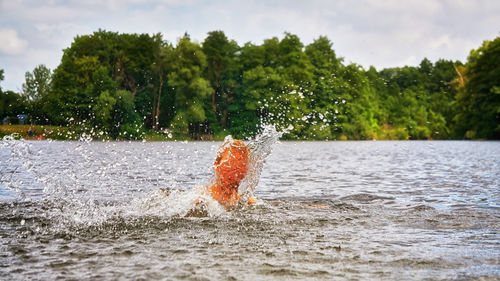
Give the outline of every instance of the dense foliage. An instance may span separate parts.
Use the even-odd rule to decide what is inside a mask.
[[[254,137],[264,123],[270,123],[285,131],[285,139],[500,139],[500,38],[486,42],[476,50],[472,50],[466,63],[441,60],[434,63],[424,59],[418,67],[405,66],[378,71],[374,68],[364,69],[355,63],[345,64],[342,58],[337,56],[329,39],[322,36],[306,47],[296,35],[285,33],[284,39],[273,38],[265,40],[261,46],[248,43],[242,46],[227,38],[222,31],[209,32],[207,38],[201,43],[193,42],[187,34],[174,45],[165,41],[160,34],[121,34],[99,30],[91,35],[77,36],[69,48],[64,50],[60,65],[52,72],[42,65],[27,73],[22,94],[0,92],[0,117],[28,113],[40,124],[79,126],[81,132],[96,138],[138,138],[146,131],[165,132],[181,137],[199,138],[205,135],[225,136],[230,133],[239,138]]]
[[[31,112],[27,97],[24,95],[18,94],[11,91],[7,91],[3,92],[0,86],[0,118],[3,119],[8,116],[15,117],[20,114],[26,114]],[[4,70],[0,70],[0,82],[4,80]]]

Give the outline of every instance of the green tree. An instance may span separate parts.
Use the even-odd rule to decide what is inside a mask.
[[[213,90],[207,80],[201,76],[207,64],[206,57],[198,44],[192,42],[187,34],[180,39],[175,49],[170,53],[169,60],[172,69],[168,76],[169,85],[175,89],[175,115],[169,127],[176,132],[181,133],[186,135],[190,133],[201,133],[201,127],[207,128],[203,126],[206,119],[206,114],[203,102],[207,97],[211,95]]]
[[[112,132],[112,136],[116,138],[117,137],[129,139],[138,139],[144,131],[144,129],[141,116],[136,112],[135,107],[134,101],[132,93],[125,90],[118,90],[116,93],[116,102],[114,108],[114,112],[112,112],[113,118],[114,123]]]
[[[283,112],[277,112],[280,104],[274,98],[279,95],[276,93],[283,88],[283,79],[273,68],[268,67],[259,66],[251,70],[244,72],[243,77],[243,81],[244,89],[238,93],[234,102],[229,109],[234,114],[231,120],[232,133],[238,138],[253,137],[258,131],[261,124],[269,122],[276,123],[280,122],[282,127],[284,119]]]
[[[153,125],[152,123],[153,130],[157,130],[161,128],[167,128],[170,122],[175,115],[174,110],[174,96],[172,88],[168,85],[168,75],[171,70],[170,61],[169,63],[170,53],[174,48],[172,45],[163,40],[162,36],[159,32],[152,37],[155,43],[154,48],[154,61],[151,69],[150,86],[152,90],[151,92],[153,96],[152,101],[152,117]]]
[[[104,91],[97,97],[95,97],[95,105],[93,109],[93,113],[95,118],[94,122],[96,129],[107,134],[109,134],[111,127],[111,123],[110,123],[112,116],[113,107],[116,103],[116,99],[110,95],[109,91]]]
[[[251,137],[256,134],[261,117],[261,111],[259,105],[253,96],[254,96],[252,85],[260,82],[253,80],[260,76],[248,72],[258,67],[262,68],[265,60],[265,50],[263,46],[254,45],[250,43],[246,43],[236,54],[235,58],[238,68],[237,78],[232,100],[228,101],[227,114],[228,114],[227,123],[230,131],[235,137],[242,138]]]
[[[4,80],[4,70],[2,69],[0,69],[0,82]],[[0,86],[0,90],[1,92],[1,88]]]
[[[307,54],[303,52],[304,45],[299,41],[301,40],[297,36],[286,32],[284,38],[278,43],[278,53],[270,57],[277,63],[277,69],[285,78],[288,84],[299,85],[307,81],[313,81],[314,77],[313,72],[314,68]],[[267,46],[267,48],[272,50],[276,46]]]
[[[111,128],[109,121],[111,117],[111,111],[116,100],[114,98],[116,90],[116,83],[109,76],[107,67],[100,66],[92,75],[92,77],[88,83],[83,96],[76,108],[79,119],[76,121],[81,121],[85,120],[90,122],[97,129],[109,133]]]
[[[20,114],[30,114],[30,109],[27,98],[26,96],[9,91],[2,92],[0,88],[0,118],[9,117],[15,117]]]
[[[479,138],[500,139],[500,96],[496,90],[500,85],[500,37],[492,41],[484,41],[482,46],[477,49],[470,52],[466,66],[465,76],[467,77],[467,81],[457,95],[457,101],[460,111],[455,119],[460,128],[458,131],[458,135],[463,138]]]
[[[311,125],[303,135],[302,137],[326,139],[334,139],[342,137],[343,126],[346,121],[346,112],[348,107],[347,100],[350,99],[345,91],[346,84],[340,74],[340,69],[343,67],[342,62],[342,58],[338,58],[332,48],[333,44],[327,37],[320,37],[311,44],[305,47],[305,52],[314,68],[312,79],[303,83],[302,91],[306,93],[309,100],[304,116]]]
[[[213,31],[208,33],[208,35],[202,45],[202,49],[207,58],[206,78],[210,81],[211,87],[215,90],[212,92],[211,103],[212,108],[218,120],[210,120],[213,122],[219,122],[222,128],[226,128],[228,119],[228,105],[232,102],[236,83],[237,68],[235,59],[236,53],[240,48],[234,40],[229,41],[223,31]]]
[[[53,123],[64,124],[71,118],[81,120],[93,116],[87,106],[94,107],[97,98],[103,92],[96,83],[91,90],[88,86],[93,82],[94,73],[98,72],[101,67],[107,68],[107,75],[115,84],[114,89],[108,89],[110,96],[114,98],[114,92],[118,89],[126,90],[132,93],[137,111],[150,127],[155,126],[154,117],[160,112],[159,108],[163,108],[157,101],[164,100],[160,92],[168,88],[167,83],[161,83],[166,80],[167,74],[161,64],[155,65],[159,60],[156,51],[166,46],[160,34],[151,36],[147,34],[121,34],[100,30],[90,35],[77,36],[69,48],[65,49],[61,63],[54,71],[53,80],[54,91],[47,97],[48,109]],[[173,106],[173,100],[167,98],[171,109]],[[165,108],[169,109],[169,105],[165,103]],[[167,116],[170,110],[166,110]]]

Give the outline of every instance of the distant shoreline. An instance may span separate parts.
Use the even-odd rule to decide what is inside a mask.
[[[79,140],[74,138],[76,134],[68,134],[68,127],[44,125],[0,125],[0,137],[2,138],[7,135],[10,135],[14,133],[18,134],[23,140],[38,141],[52,140],[55,141],[77,141]],[[146,134],[144,138],[138,139],[125,139],[119,138],[115,139],[111,138],[99,139],[95,139],[92,141],[107,141],[126,142],[130,141],[137,142],[143,141],[154,142],[179,142],[183,141],[196,142],[220,142],[224,139],[218,137],[211,140],[202,140],[186,139],[186,135],[179,138],[174,137],[170,138],[164,135],[158,134]],[[440,139],[409,139],[405,140],[385,139],[374,139],[370,140],[354,139],[307,139],[299,140],[283,139],[279,141],[286,142],[335,142],[364,141],[415,141],[491,141],[495,142],[500,140],[476,139],[450,139],[446,140]],[[36,130],[36,135],[30,136],[26,133],[30,127]],[[47,133],[47,131],[51,131],[53,133]]]

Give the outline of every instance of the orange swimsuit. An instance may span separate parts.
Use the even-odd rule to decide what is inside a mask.
[[[225,142],[221,147],[225,147],[223,151],[218,153],[217,157],[214,163],[215,169],[215,175],[213,185],[209,186],[208,190],[212,197],[222,205],[228,209],[237,205],[241,195],[238,190],[241,182],[245,177],[247,170],[249,151],[248,147],[240,140],[235,140],[229,143]],[[257,202],[256,198],[253,197],[248,200],[248,204],[253,204]]]

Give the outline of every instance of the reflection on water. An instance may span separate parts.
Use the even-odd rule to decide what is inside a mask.
[[[259,204],[231,212],[213,211],[209,217],[184,217],[153,207],[149,212],[137,207],[137,202],[163,187],[185,199],[194,185],[204,185],[211,174],[211,165],[221,142],[3,142],[1,151],[0,220],[0,279],[232,279],[365,279],[432,280],[481,278],[494,280],[500,277],[499,251],[500,247],[500,143],[496,142],[281,142],[269,157],[254,195],[262,200]],[[328,209],[307,207],[298,203],[326,205]],[[174,204],[184,204],[172,198]]]

